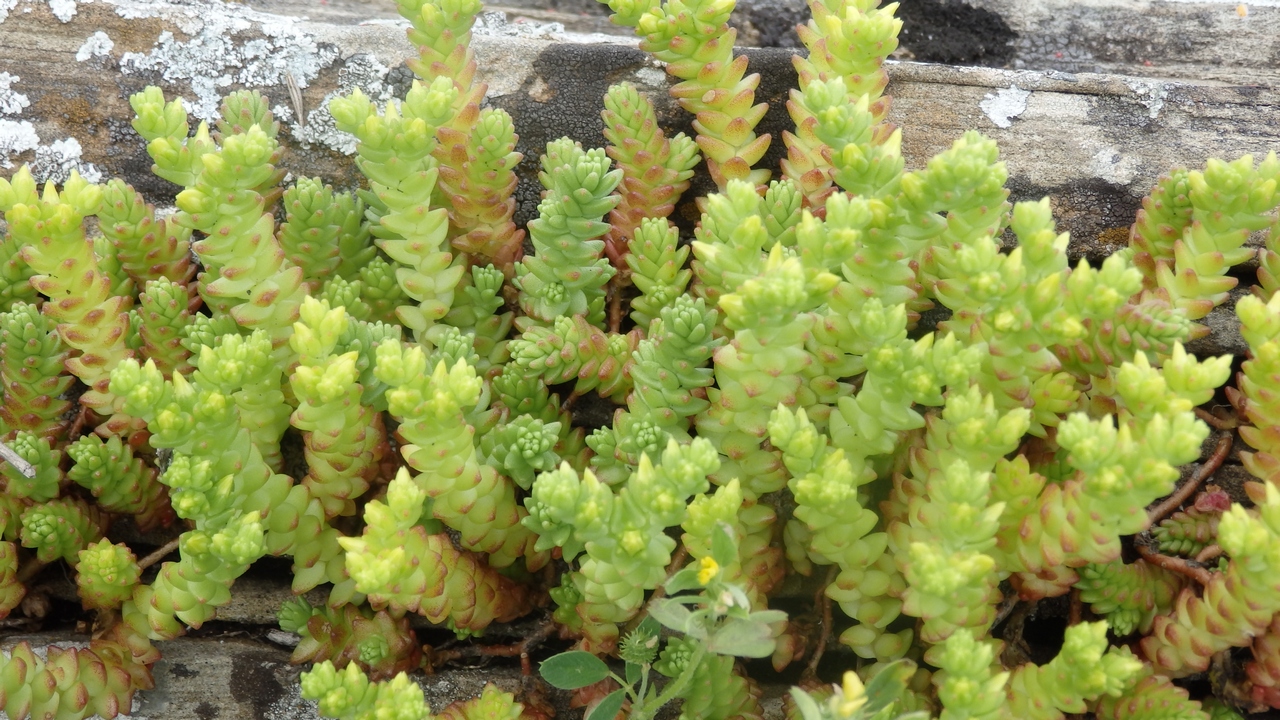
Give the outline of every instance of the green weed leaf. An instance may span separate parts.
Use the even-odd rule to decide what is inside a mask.
[[[868,701],[866,707],[867,714],[872,715],[900,699],[916,669],[915,664],[908,660],[899,660],[889,665],[874,676],[866,686],[865,690]]]
[[[662,599],[651,604],[649,611],[649,615],[664,626],[698,639],[706,639],[705,629],[693,623],[693,613],[681,603],[667,599]]]
[[[583,651],[570,651],[553,656],[540,664],[540,672],[546,681],[559,689],[572,690],[587,686],[605,679],[609,673],[607,665],[593,654]]]
[[[710,636],[707,642],[707,650],[715,654],[756,658],[769,656],[773,653],[776,643],[771,626],[764,622],[759,622],[752,618],[731,618]]]

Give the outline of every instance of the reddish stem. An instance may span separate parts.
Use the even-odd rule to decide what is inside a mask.
[[[1239,426],[1239,420],[1235,417],[1222,417],[1198,407],[1193,410],[1198,417],[1212,427],[1220,431],[1227,431],[1232,430]]]
[[[623,316],[622,307],[622,296],[623,290],[622,283],[619,281],[621,276],[617,273],[608,285],[608,322],[609,332],[615,334],[619,334]]]
[[[1185,559],[1163,555],[1141,542],[1135,542],[1135,547],[1143,559],[1162,568],[1189,578],[1203,586],[1207,586],[1211,582],[1212,573],[1205,568],[1192,565]]]
[[[1229,432],[1224,432],[1219,438],[1213,453],[1190,479],[1158,505],[1150,510],[1148,516],[1150,525],[1154,525],[1175,511],[1198,490],[1205,480],[1214,474],[1221,466],[1229,454],[1233,444],[1233,435]]]
[[[1194,558],[1195,562],[1205,564],[1209,561],[1216,559],[1223,555],[1223,550],[1218,544],[1211,544],[1200,551]]]
[[[454,649],[438,651],[430,654],[430,661],[433,668],[458,659],[480,657],[519,657],[521,660],[523,675],[533,674],[528,652],[550,636],[557,626],[551,619],[540,624],[536,630],[520,642],[502,645],[470,645]]]
[[[88,407],[82,405],[73,422],[67,434],[68,443],[74,441],[79,438],[88,419],[88,415],[89,411]]]
[[[20,584],[24,584],[38,574],[47,564],[34,558],[20,568],[14,580]]]
[[[820,610],[820,631],[818,641],[804,673],[805,679],[816,679],[818,665],[825,652],[828,640],[833,631],[833,618],[831,601],[826,592],[828,586],[833,582],[839,569],[836,565],[832,565],[828,570],[826,578],[815,595],[815,604]]]

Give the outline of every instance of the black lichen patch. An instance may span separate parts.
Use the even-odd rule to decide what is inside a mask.
[[[1085,256],[1095,267],[1119,248],[1106,240],[1115,239],[1115,228],[1131,226],[1141,205],[1140,193],[1146,192],[1146,188],[1131,188],[1106,182],[1100,179],[1075,182],[1063,187],[1045,187],[1011,178],[1007,185],[1010,190],[1010,202],[1038,201],[1047,196],[1054,198],[1053,210],[1059,232],[1069,232],[1073,238],[1067,253],[1073,263]]]
[[[412,70],[406,64],[402,63],[390,69],[384,81],[386,85],[390,88],[393,95],[398,98],[405,98],[412,86],[412,84],[416,77]]]
[[[267,717],[267,712],[272,705],[285,695],[285,689],[278,680],[272,668],[286,662],[284,654],[265,650],[260,651],[254,650],[241,654],[234,664],[231,679],[231,691],[234,699],[243,704],[252,705],[255,711],[255,717]]]
[[[1108,140],[1122,147],[1136,135],[1154,133],[1164,125],[1159,111],[1167,101],[1167,91],[1162,95],[1157,95],[1162,89],[1153,85],[1153,89],[1145,93],[1132,96],[1100,95],[1091,100],[1088,116],[1089,125],[1096,126]],[[1150,112],[1154,104],[1157,112]]]
[[[599,428],[612,426],[615,412],[620,406],[594,392],[589,392],[579,397],[572,408],[573,427],[583,427],[589,434]],[[572,384],[567,384],[557,390],[562,398],[567,397],[572,389]]]
[[[780,133],[794,130],[794,124],[785,108],[791,90],[796,87],[798,80],[792,63],[793,51],[779,49],[761,48],[747,50],[746,54],[750,57],[749,73],[759,73],[761,78],[755,99],[757,103],[768,103],[769,110],[756,129],[758,134],[768,133],[773,136],[768,152],[755,167],[771,169],[777,178],[780,162],[787,152]]]
[[[504,0],[504,2],[494,4],[509,8],[527,8],[541,10],[548,10],[575,15],[604,17],[609,15],[611,11],[607,4],[593,0]]]
[[[220,715],[220,709],[206,701],[200,703],[194,708],[194,712],[200,720],[212,720]]]
[[[739,28],[738,44],[761,47],[800,48],[802,44],[795,30],[796,26],[807,22],[810,16],[806,0],[755,0],[751,2],[739,2],[730,20],[731,27]]]
[[[183,678],[185,679],[194,677],[198,674],[185,665],[180,663],[174,663],[170,668],[170,672],[174,677]]]
[[[957,0],[904,0],[896,13],[904,21],[899,43],[913,54],[916,60],[951,64],[1002,67],[1008,64],[1013,55],[1011,43],[1018,36],[999,15],[983,8],[976,8]]]
[[[587,148],[604,147],[603,124],[600,114],[604,96],[613,78],[624,71],[638,69],[647,63],[649,56],[635,48],[603,45],[597,46],[557,44],[541,52],[533,65],[534,71],[519,92],[492,99],[491,104],[506,110],[517,121],[518,151],[525,155],[517,170],[520,181],[516,191],[515,223],[521,227],[536,216],[542,188],[537,180],[540,158],[549,142],[564,136],[572,137]]]

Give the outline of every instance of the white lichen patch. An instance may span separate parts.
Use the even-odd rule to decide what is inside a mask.
[[[234,85],[261,88],[283,86],[288,75],[303,89],[325,68],[339,58],[336,48],[318,46],[314,38],[298,29],[291,19],[255,13],[242,7],[216,3],[202,3],[199,7],[199,26],[192,28],[188,39],[180,40],[168,31],[161,33],[154,48],[148,53],[125,53],[120,60],[123,74],[158,73],[167,82],[187,81],[196,97],[188,102],[189,112],[201,119],[215,119],[224,88]],[[126,17],[145,17],[146,10],[137,3],[117,3],[117,12]],[[154,14],[163,6],[152,5]]]
[[[104,31],[97,31],[84,42],[77,52],[76,56],[76,60],[80,62],[86,61],[92,58],[99,57],[109,56],[114,47],[114,43]]]
[[[183,34],[192,35],[197,34],[204,25],[205,8],[201,7],[201,3],[193,3],[186,5],[167,4],[156,0],[106,0],[115,8],[117,15],[125,19],[141,19],[161,17],[174,24]]]
[[[565,32],[564,25],[558,22],[545,23],[527,20],[522,18],[514,22],[508,20],[505,13],[497,11],[480,12],[473,27],[473,34],[483,36],[495,36],[518,37],[533,39],[556,39]]]
[[[1241,4],[1248,6],[1265,7],[1280,7],[1280,0],[1248,0],[1245,3],[1240,3],[1240,0],[1164,0],[1165,2],[1176,3],[1189,3],[1209,5],[1217,4],[1218,5],[1228,6],[1233,10]]]
[[[1032,92],[1019,89],[1016,85],[1006,89],[999,90],[995,95],[987,94],[979,106],[984,113],[998,128],[1009,128],[1012,124],[1011,119],[1021,115],[1027,109],[1027,101]]]
[[[308,148],[314,145],[321,145],[348,155],[354,154],[357,143],[355,136],[337,129],[335,120],[327,109],[332,98],[349,95],[354,89],[359,89],[375,103],[383,105],[394,97],[393,87],[386,82],[390,69],[375,57],[367,54],[358,54],[348,58],[338,74],[338,89],[327,94],[316,108],[301,111],[305,114],[305,123],[300,125],[296,122],[290,124],[290,130],[293,137]]]
[[[51,144],[42,144],[38,134],[31,122],[0,117],[0,167],[8,169],[14,167],[14,156],[34,150],[35,157],[30,166],[34,177],[39,181],[52,180],[59,183],[65,181],[74,169],[91,182],[98,182],[104,177],[100,169],[82,159],[82,147],[76,138],[68,138],[56,141]],[[16,115],[30,105],[29,99],[24,95],[15,91],[11,86],[21,79],[6,72],[0,72],[0,115]]]
[[[20,77],[12,75],[7,72],[0,72],[0,115],[16,115],[31,104],[26,95],[13,89],[12,85],[20,81]]]
[[[1109,146],[1100,150],[1091,157],[1089,165],[1089,171],[1093,176],[1112,184],[1126,186],[1134,180],[1139,170],[1139,162],[1132,157],[1125,155],[1115,148]]]
[[[47,145],[41,145],[35,149],[35,158],[29,166],[34,178],[39,182],[50,181],[61,184],[67,180],[73,170],[78,172],[84,179],[92,183],[97,183],[103,180],[103,172],[94,165],[82,160],[82,147],[76,138],[66,138]]]
[[[9,14],[16,6],[18,0],[0,0],[0,24],[7,20]]]
[[[16,121],[8,119],[0,118],[0,166],[7,168],[15,167],[11,156],[39,148],[39,137],[30,121]]]
[[[659,88],[665,87],[666,81],[666,73],[660,69],[653,67],[645,67],[636,71],[635,76],[636,80],[645,85],[650,87]]]
[[[54,15],[63,23],[68,23],[77,13],[77,5],[75,0],[49,0],[49,6]]]
[[[1148,108],[1148,117],[1154,119],[1158,117],[1167,97],[1168,92],[1166,83],[1131,79],[1126,81],[1126,85],[1138,96],[1140,104]]]

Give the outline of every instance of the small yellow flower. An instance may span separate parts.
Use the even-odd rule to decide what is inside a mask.
[[[855,714],[867,701],[863,684],[857,674],[852,671],[847,671],[843,677],[843,684],[831,699],[831,708],[836,718],[852,718]]]
[[[698,579],[699,583],[705,586],[719,573],[719,565],[712,557],[705,557],[700,560],[700,568],[698,574]]]

